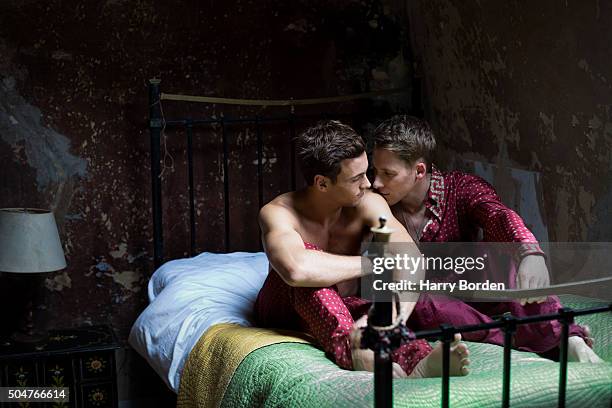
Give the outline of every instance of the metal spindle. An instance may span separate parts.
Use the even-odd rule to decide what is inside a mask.
[[[222,133],[223,155],[223,171],[224,193],[224,209],[225,231],[225,248],[226,252],[230,252],[230,222],[229,187],[229,174],[228,157],[229,153],[228,148],[227,132],[225,120],[223,117],[221,121]]]
[[[510,404],[510,393],[511,371],[511,362],[512,340],[513,335],[516,329],[516,318],[510,314],[502,316],[502,322],[504,322],[504,326],[502,329],[504,332],[503,371],[502,390],[502,408],[509,408]]]
[[[450,406],[450,347],[451,343],[454,339],[454,329],[451,325],[443,324],[440,327],[442,334],[443,357],[442,374],[442,385],[441,408],[447,408]]]
[[[375,371],[374,376],[375,398],[375,408],[391,408],[393,405],[393,394],[392,385],[393,383],[391,355],[384,356],[380,353],[375,352]],[[379,307],[382,313],[387,313],[391,315],[391,309],[384,307],[382,309]],[[392,304],[387,302],[382,305]]]
[[[295,122],[295,114],[291,111],[288,121],[290,130],[290,134],[291,146],[290,144],[291,152],[291,189],[293,192],[296,188],[296,163],[295,142],[294,140],[296,135]]]
[[[385,346],[379,338],[373,350],[375,359],[374,373],[375,405],[376,408],[390,408],[393,404],[393,388],[392,363],[390,352],[384,350]],[[368,319],[368,326],[389,326],[392,322],[392,314],[393,306],[390,296],[386,293],[376,293],[375,291],[371,315]],[[387,221],[385,217],[379,217],[380,224],[379,228],[371,228],[373,235],[373,242],[381,243],[372,250],[377,253],[372,255],[383,257],[385,256],[385,248],[391,236],[392,230],[385,225]],[[390,281],[392,276],[390,270],[385,269],[381,278],[385,281]]]
[[[262,164],[263,156],[263,138],[261,125],[259,116],[257,116],[256,119],[257,150],[257,167],[258,189],[258,200],[259,208],[263,207],[263,191],[264,187],[263,182],[263,162]]]
[[[559,311],[562,316],[559,320],[562,326],[562,331],[559,349],[560,352],[559,357],[559,381],[558,404],[559,408],[564,408],[566,400],[567,374],[569,326],[573,321],[573,310],[570,308],[561,308]]]
[[[161,112],[160,79],[149,79],[149,121],[151,152],[151,168],[152,190],[152,202],[154,245],[154,266],[156,270],[163,263],[163,241],[162,218],[161,174],[161,168],[160,164],[161,156],[161,133],[163,126],[163,118]]]
[[[193,131],[192,122],[188,121],[186,124],[187,141],[188,149],[188,181],[189,203],[190,229],[190,256],[193,257],[195,253],[195,240],[196,234],[195,211],[194,186],[193,165]]]

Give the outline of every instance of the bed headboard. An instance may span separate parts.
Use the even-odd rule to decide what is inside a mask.
[[[381,98],[393,94],[396,101],[409,97],[406,89],[394,89],[350,95],[325,98],[292,100],[247,100],[168,94],[162,93],[160,87],[160,79],[151,79],[148,86],[149,98],[149,123],[151,155],[151,176],[154,264],[155,269],[167,260],[164,251],[163,195],[162,191],[163,167],[162,148],[166,149],[167,135],[169,130],[183,130],[186,140],[187,189],[189,214],[189,256],[196,255],[197,225],[196,191],[194,187],[194,138],[196,129],[213,127],[221,133],[221,150],[220,171],[223,184],[223,227],[218,229],[223,231],[224,251],[245,250],[232,245],[231,235],[232,229],[230,215],[230,136],[229,127],[240,126],[254,128],[256,143],[256,183],[258,208],[263,207],[265,198],[264,169],[264,130],[271,127],[283,126],[290,154],[289,164],[290,170],[286,175],[290,181],[287,186],[293,190],[302,185],[298,178],[293,140],[297,132],[303,127],[322,119],[337,119],[345,121],[360,131],[368,142],[369,133],[362,130],[369,128],[391,114],[400,112],[391,108],[387,98],[380,103]],[[245,117],[228,117],[222,112],[212,116],[193,118],[167,118],[164,113],[163,101],[179,101],[189,103],[206,103],[218,106],[234,105],[249,106],[259,106],[262,110],[278,106],[285,113],[265,115],[258,114]],[[336,112],[312,110],[316,106],[335,106]],[[303,107],[307,113],[296,115],[296,107]]]

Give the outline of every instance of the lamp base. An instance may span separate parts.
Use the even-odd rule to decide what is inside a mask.
[[[35,320],[33,302],[29,301],[27,306],[26,317],[22,325],[10,337],[12,342],[31,345],[45,342],[48,338],[48,334],[46,329],[46,325],[40,325],[40,314],[36,312],[36,318]]]

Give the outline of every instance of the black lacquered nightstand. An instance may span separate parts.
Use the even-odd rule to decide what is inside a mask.
[[[36,403],[21,405],[36,408],[40,407],[103,408],[117,408],[117,393],[115,359],[115,351],[119,346],[110,327],[106,326],[93,326],[89,327],[61,330],[51,330],[46,341],[37,345],[16,344],[7,339],[0,338],[0,387],[69,387],[70,402],[64,403],[60,402]],[[0,403],[0,407],[17,406],[14,404]]]

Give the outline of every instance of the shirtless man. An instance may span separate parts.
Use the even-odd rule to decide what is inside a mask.
[[[411,116],[395,116],[382,123],[376,130],[374,136],[375,147],[373,160],[376,173],[374,188],[385,198],[393,213],[402,223],[417,242],[466,242],[475,240],[478,228],[482,228],[485,242],[516,242],[518,247],[516,275],[517,287],[523,289],[549,286],[548,270],[538,242],[519,215],[504,205],[495,191],[486,181],[476,176],[459,172],[443,173],[432,164],[436,143],[432,130],[425,121]],[[562,306],[557,296],[506,302],[467,303],[422,295],[409,321],[411,328],[418,330],[438,327],[442,322],[458,326],[492,322],[491,316],[509,312],[518,317],[555,313]],[[554,320],[538,324],[519,325],[515,337],[514,346],[520,350],[535,352],[554,358],[558,353],[561,329],[559,321]],[[570,327],[568,354],[570,361],[595,362],[603,361],[590,349],[589,329],[572,323]],[[502,330],[465,333],[466,340],[485,342],[502,345],[504,340]]]
[[[358,297],[359,278],[362,273],[362,257],[358,256],[362,241],[368,237],[370,227],[376,226],[381,215],[387,216],[389,227],[394,230],[390,241],[401,242],[413,242],[403,226],[393,217],[385,200],[379,195],[369,191],[370,183],[366,175],[368,162],[363,141],[352,128],[337,121],[322,122],[302,133],[295,141],[300,167],[308,185],[304,189],[280,195],[261,209],[259,217],[264,247],[270,263],[270,272],[258,296],[255,306],[255,315],[259,324],[266,327],[279,327],[303,330],[311,334],[334,362],[342,368],[373,371],[374,359],[372,350],[361,350],[358,343],[359,329],[367,324],[367,312],[372,302]],[[439,376],[441,371],[441,347],[431,348],[425,340],[417,340],[404,345],[392,353],[394,377],[424,377]],[[451,375],[465,375],[468,371],[468,350],[458,334],[451,348]],[[409,313],[415,303],[403,305]]]

